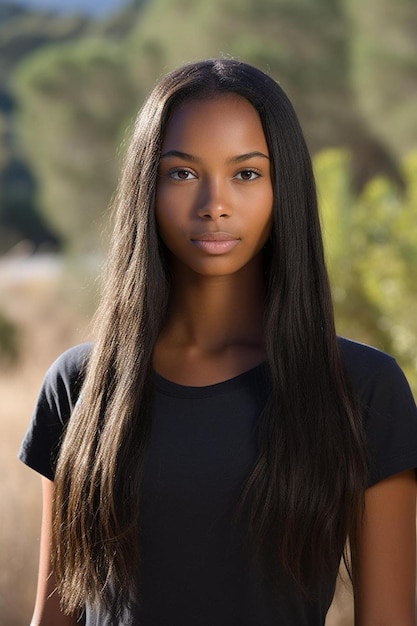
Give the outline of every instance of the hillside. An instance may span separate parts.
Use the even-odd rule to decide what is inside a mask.
[[[351,168],[357,190],[376,174],[385,174],[402,185],[399,160],[417,146],[417,43],[414,36],[417,28],[417,4],[412,0],[400,0],[394,4],[388,0],[305,0],[295,3],[291,0],[214,0],[208,4],[205,0],[136,0],[104,20],[83,16],[59,15],[17,7],[9,2],[0,2],[0,252],[6,251],[22,238],[41,244],[88,248],[97,245],[97,232],[117,182],[120,163],[117,153],[125,138],[126,130],[149,88],[162,72],[184,61],[208,56],[233,55],[264,68],[280,81],[294,103],[313,154],[327,147],[347,147],[353,155]]]
[[[11,4],[32,11],[44,11],[51,12],[63,15],[68,15],[76,13],[82,15],[93,16],[97,18],[101,18],[106,17],[122,8],[126,5],[128,0],[38,0],[15,0]]]

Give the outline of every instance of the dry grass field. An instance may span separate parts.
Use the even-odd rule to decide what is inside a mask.
[[[70,309],[61,295],[61,277],[54,275],[31,275],[26,280],[20,276],[15,280],[0,274],[0,298],[1,308],[19,327],[21,358],[17,366],[0,370],[0,472],[2,477],[0,485],[1,514],[0,533],[0,626],[23,626],[29,624],[35,590],[38,555],[41,506],[40,478],[17,460],[16,456],[23,436],[28,424],[45,371],[60,352],[86,338],[87,319],[74,309]]]
[[[23,357],[16,368],[0,369],[0,472],[2,477],[0,485],[1,514],[0,525],[0,626],[28,626],[35,594],[39,541],[39,533],[41,512],[40,501],[40,478],[18,461],[16,455],[30,417],[45,371],[56,357],[65,349],[88,338],[88,317],[68,304],[69,298],[63,295],[62,286],[65,280],[60,274],[38,275],[6,281],[0,272],[0,301],[2,310],[17,323],[20,329],[20,343]],[[327,626],[352,626],[351,594],[341,585],[328,617]]]

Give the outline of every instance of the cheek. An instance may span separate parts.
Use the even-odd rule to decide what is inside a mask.
[[[169,218],[165,213],[156,211],[156,223],[157,231],[161,239],[168,248],[172,248],[172,243],[175,238],[174,232],[172,228],[172,224]]]
[[[155,198],[155,214],[157,223],[162,227],[168,228],[172,225],[175,229],[175,224],[179,225],[189,216],[191,199],[184,189],[178,188],[174,189],[169,184],[161,184],[157,186]]]
[[[181,247],[181,243],[183,239],[182,233],[183,231],[180,212],[176,210],[175,206],[172,202],[168,205],[164,200],[161,194],[155,203],[155,211],[156,229],[162,241],[169,250],[174,253]]]

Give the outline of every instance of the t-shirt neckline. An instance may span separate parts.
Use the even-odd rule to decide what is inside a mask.
[[[250,383],[252,379],[262,374],[266,366],[266,362],[264,361],[259,364],[229,379],[212,384],[203,386],[192,386],[184,385],[171,381],[155,371],[153,372],[156,390],[164,394],[176,397],[191,398],[195,398],[210,397],[230,392],[242,387]]]

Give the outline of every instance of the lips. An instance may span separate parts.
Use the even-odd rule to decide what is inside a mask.
[[[207,232],[199,234],[191,238],[194,241],[228,241],[237,240],[238,238],[231,234],[226,232],[219,231],[217,232]]]
[[[220,231],[218,232],[207,232],[198,234],[192,237],[191,240],[194,245],[208,254],[222,254],[226,253],[235,247],[240,241],[237,237],[229,233]]]

